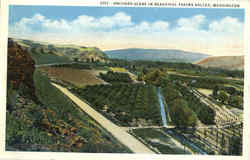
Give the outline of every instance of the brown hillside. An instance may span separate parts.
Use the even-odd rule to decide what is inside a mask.
[[[105,82],[101,79],[97,78],[97,77],[94,72],[97,72],[93,70],[75,69],[64,67],[40,67],[41,71],[45,72],[50,76],[48,77],[53,77],[60,80],[73,84],[80,87],[82,86],[89,85],[104,84]]]
[[[244,56],[222,56],[218,57],[209,57],[202,60],[196,63],[197,64],[206,67],[212,67],[225,69],[234,70],[243,70],[244,68]]]
[[[25,50],[19,45],[11,39],[9,39],[8,42],[8,58],[7,81],[8,87],[12,87],[13,89],[17,89],[21,86],[19,85],[22,84],[29,88],[27,91],[29,95],[34,95],[35,91],[35,89],[33,79],[33,74],[35,70],[35,65],[34,67],[35,62],[34,61],[30,56],[26,50]]]

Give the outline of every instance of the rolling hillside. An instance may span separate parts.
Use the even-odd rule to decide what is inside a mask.
[[[103,62],[107,60],[107,57],[104,52],[103,52],[99,49],[95,47],[90,47],[71,45],[67,45],[51,44],[43,42],[37,42],[28,40],[12,39],[16,42],[21,46],[26,49],[27,49],[30,54],[35,61],[37,65],[41,64],[58,63],[68,63],[74,61],[98,61]]]
[[[244,56],[222,56],[218,57],[209,57],[202,60],[196,63],[196,64],[200,65],[204,67],[212,67],[225,69],[234,70],[244,70]]]
[[[187,62],[191,63],[209,57],[209,55],[198,53],[182,51],[182,50],[161,49],[145,49],[133,48],[131,48],[129,49],[114,50],[106,51],[105,52],[109,57],[110,58],[116,59],[135,60],[145,60],[156,61],[175,62]]]
[[[35,68],[35,63],[27,51],[11,39],[8,40],[8,72],[7,91],[6,126],[6,151],[39,151],[62,152],[79,152],[102,153],[130,153],[131,151],[117,140],[93,119],[80,109],[67,97],[60,91],[52,85],[47,75],[42,73],[38,68]]]

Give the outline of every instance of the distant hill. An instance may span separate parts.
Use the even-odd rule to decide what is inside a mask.
[[[75,60],[80,61],[106,61],[108,58],[106,54],[99,49],[95,47],[90,47],[71,45],[64,45],[52,44],[41,42],[39,42],[28,40],[13,39],[14,41],[24,48],[27,49],[30,54],[37,64],[61,63],[65,63],[75,61]]]
[[[244,70],[244,56],[218,56],[214,57],[209,57],[202,60],[196,63],[196,64],[200,65],[204,67],[212,67],[225,69],[232,70]]]
[[[105,51],[105,52],[109,57],[110,58],[116,59],[135,60],[146,60],[155,61],[174,62],[184,62],[191,63],[209,57],[210,55],[198,53],[182,51],[182,50],[161,49],[148,49],[132,48],[128,48],[130,49],[113,50]]]

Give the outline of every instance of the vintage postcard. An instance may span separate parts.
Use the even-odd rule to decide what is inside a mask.
[[[91,3],[79,3],[65,4],[58,1],[57,5],[48,3],[32,5],[20,2],[8,4],[8,37],[6,37],[6,87],[5,102],[4,141],[3,146],[5,154],[40,155],[61,155],[65,153],[85,155],[92,153],[103,155],[129,156],[150,155],[153,160],[155,155],[161,155],[157,158],[171,157],[176,158],[187,157],[191,159],[205,157],[244,158],[244,148],[247,144],[245,118],[250,116],[243,115],[249,110],[246,99],[247,89],[246,44],[247,21],[246,16],[247,11],[246,4],[239,1],[206,1],[184,1],[163,2],[155,1],[95,1]]]

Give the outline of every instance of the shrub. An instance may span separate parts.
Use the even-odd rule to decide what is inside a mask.
[[[129,83],[133,82],[129,75],[127,74],[129,73],[122,73],[110,71],[109,70],[106,74],[100,73],[100,76],[104,81],[112,83],[118,83],[122,82],[125,83]]]
[[[176,126],[181,127],[195,126],[197,121],[197,118],[194,112],[188,107],[188,103],[185,100],[178,98],[168,103],[169,105],[171,116],[171,117],[173,121],[176,125]]]

